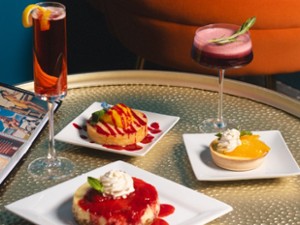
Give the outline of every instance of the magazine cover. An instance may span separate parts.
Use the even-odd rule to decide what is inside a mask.
[[[0,83],[0,185],[10,172],[14,168],[18,162],[27,151],[46,123],[48,119],[47,108],[47,102],[35,97],[34,93],[23,90],[15,87]],[[56,104],[56,110],[57,108],[59,104]]]

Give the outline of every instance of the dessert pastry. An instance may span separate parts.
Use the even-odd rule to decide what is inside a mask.
[[[152,185],[147,183],[140,179],[130,176],[124,172],[116,170],[113,170],[106,173],[98,179],[89,177],[87,182],[77,189],[74,195],[72,209],[75,219],[79,225],[130,225],[150,225],[158,216],[160,208],[157,190]]]
[[[212,158],[216,165],[225,169],[236,171],[243,171],[255,169],[263,163],[265,157],[270,149],[265,143],[259,140],[259,135],[254,135],[250,132],[243,131],[241,132],[235,129],[231,129],[217,135],[219,138],[212,141],[210,145],[210,150]]]
[[[91,117],[87,123],[87,133],[90,139],[95,142],[99,144],[106,145],[115,145],[122,146],[131,145],[139,142],[143,140],[146,136],[148,131],[147,124],[148,120],[145,114],[137,110],[132,109],[124,104],[120,103],[109,108],[107,107],[99,111],[93,113]]]

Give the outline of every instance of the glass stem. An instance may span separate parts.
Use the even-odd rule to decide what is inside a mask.
[[[49,138],[48,149],[48,153],[47,158],[50,160],[56,160],[56,152],[55,148],[54,133],[54,103],[52,101],[48,101],[48,105],[49,125]]]
[[[224,69],[219,69],[219,94],[218,111],[218,121],[221,126],[223,123],[223,87],[225,71]]]

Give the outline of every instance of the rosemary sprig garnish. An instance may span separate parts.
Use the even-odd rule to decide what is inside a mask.
[[[232,35],[228,37],[223,37],[211,39],[209,42],[221,45],[234,42],[237,40],[237,37],[247,32],[254,24],[256,20],[256,17],[252,17],[248,19],[247,19],[236,32]]]

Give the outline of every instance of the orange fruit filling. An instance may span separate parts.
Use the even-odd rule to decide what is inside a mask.
[[[240,137],[242,144],[234,149],[233,151],[229,152],[224,152],[223,154],[230,156],[238,157],[257,158],[264,156],[270,149],[270,147],[268,146],[263,142],[259,140],[259,135],[245,135]]]
[[[116,126],[122,128],[126,129],[128,127],[134,122],[134,117],[130,108],[127,106],[123,104],[119,103],[112,107],[103,115],[101,119],[102,121]]]

